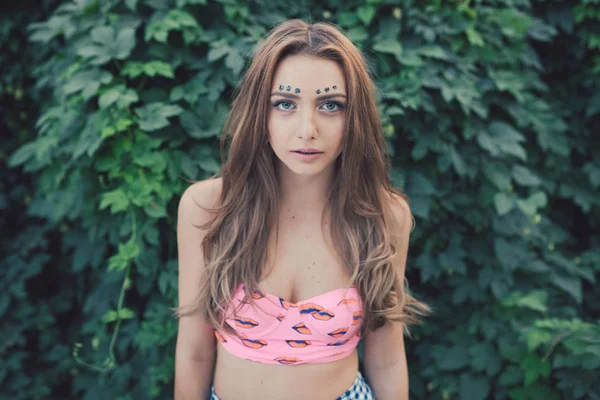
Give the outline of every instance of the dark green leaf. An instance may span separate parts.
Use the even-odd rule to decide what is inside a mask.
[[[154,102],[146,105],[135,110],[140,119],[140,128],[145,131],[153,131],[169,126],[168,118],[174,116],[181,114],[183,111],[179,106],[166,104],[161,102]]]

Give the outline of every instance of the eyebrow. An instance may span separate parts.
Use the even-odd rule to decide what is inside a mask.
[[[273,92],[272,94],[271,92],[271,97],[276,96],[280,96],[286,98],[296,99],[300,99],[302,97],[295,94],[290,93],[278,92]],[[339,98],[337,97],[346,99],[347,97],[346,95],[339,93],[334,93],[332,94],[325,94],[317,96],[318,99],[324,99]]]

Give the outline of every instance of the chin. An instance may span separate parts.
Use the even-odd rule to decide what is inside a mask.
[[[319,162],[321,163],[304,164],[293,160],[287,163],[283,163],[288,171],[296,175],[306,177],[316,176],[321,174],[328,169],[333,167],[333,163],[327,163]]]

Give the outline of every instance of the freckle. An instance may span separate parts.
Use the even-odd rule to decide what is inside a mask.
[[[315,265],[315,262],[313,262],[313,265]]]
[[[308,239],[308,236],[305,237]]]
[[[292,216],[292,219],[295,219],[295,216]]]

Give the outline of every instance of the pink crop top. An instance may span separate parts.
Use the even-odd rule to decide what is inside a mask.
[[[233,301],[240,305],[237,314],[229,313],[231,317],[226,319],[226,323],[238,333],[239,337],[215,329],[215,336],[226,350],[239,357],[263,363],[278,364],[326,363],[344,358],[352,353],[360,339],[360,327],[363,315],[361,298],[356,287],[341,288],[295,303],[288,302],[278,297],[256,289],[252,296],[255,301],[255,308],[246,300],[243,284],[239,284],[233,295]]]

